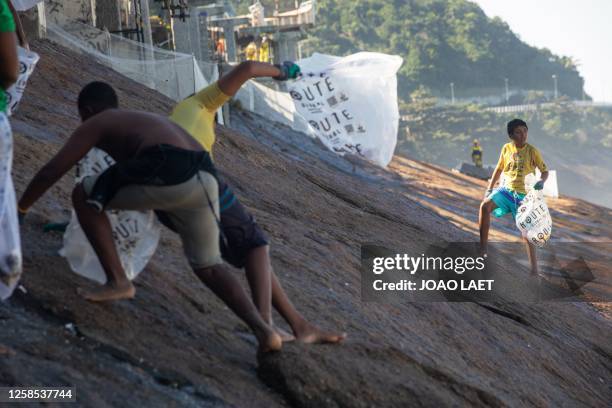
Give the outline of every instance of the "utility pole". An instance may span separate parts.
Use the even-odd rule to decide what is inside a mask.
[[[508,105],[509,99],[509,91],[508,82],[508,78],[504,78],[505,84],[505,99],[506,105]]]
[[[552,76],[554,83],[554,99],[556,100],[558,97],[558,91],[557,76],[558,75],[554,74]]]
[[[454,86],[454,82],[452,82],[450,83],[451,93],[451,104],[455,105],[455,99]]]

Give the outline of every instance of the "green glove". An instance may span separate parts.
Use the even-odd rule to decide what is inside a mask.
[[[544,181],[542,180],[540,180],[533,186],[534,190],[542,190],[544,186]]]
[[[296,79],[301,73],[300,67],[296,64],[290,61],[284,61],[281,65],[277,64],[275,65],[281,72],[281,74],[272,78],[279,81],[285,81],[289,79]]]
[[[69,223],[70,222],[62,222],[58,223],[49,223],[44,225],[43,230],[45,232],[55,231],[60,232],[65,232]]]

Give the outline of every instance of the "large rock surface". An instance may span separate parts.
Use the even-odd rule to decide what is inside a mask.
[[[136,282],[136,299],[108,304],[89,304],[76,295],[75,286],[92,284],[72,273],[65,261],[56,254],[63,241],[58,233],[42,233],[43,223],[68,219],[73,175],[65,176],[34,208],[23,228],[24,265],[23,287],[7,302],[0,304],[0,385],[75,385],[81,406],[278,406],[329,407],[404,406],[608,406],[611,400],[612,347],[610,315],[588,303],[407,303],[382,304],[361,302],[359,255],[362,242],[422,253],[432,243],[475,240],[473,215],[462,217],[460,208],[453,205],[460,199],[477,205],[478,182],[462,176],[461,187],[439,188],[420,181],[453,176],[443,169],[405,160],[396,160],[389,172],[362,163],[338,160],[314,142],[255,115],[237,112],[231,123],[238,131],[219,128],[215,157],[224,175],[270,236],[273,266],[302,314],[325,327],[346,330],[349,337],[343,346],[287,345],[282,352],[256,359],[254,339],[246,327],[195,278],[182,258],[178,238],[165,231],[158,252]],[[78,55],[48,42],[36,42],[32,47],[43,56],[13,123],[16,135],[14,175],[18,193],[78,124],[75,102],[79,87],[96,78],[108,81],[118,89],[123,107],[165,113],[173,106],[170,100]],[[508,276],[522,283],[528,271],[513,259],[505,259],[501,267]],[[576,221],[565,224],[568,231],[575,227]]]
[[[461,166],[459,171],[464,174],[477,178],[484,180],[488,180],[492,175],[494,170],[491,166],[485,167],[487,168],[482,167],[478,167],[472,164],[466,162],[462,162]]]

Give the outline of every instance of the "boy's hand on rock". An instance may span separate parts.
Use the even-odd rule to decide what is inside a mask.
[[[279,81],[285,81],[289,79],[295,79],[301,74],[301,70],[299,66],[293,62],[289,61],[286,61],[279,65],[278,64],[274,65],[281,71],[281,74],[272,78]]]
[[[534,190],[542,190],[544,186],[544,181],[542,180],[540,180],[533,186]]]

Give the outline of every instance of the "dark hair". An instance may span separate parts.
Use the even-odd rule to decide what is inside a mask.
[[[515,129],[520,126],[528,127],[526,122],[520,119],[516,119],[516,118],[507,123],[507,131],[509,136],[513,135]]]
[[[98,81],[94,81],[86,85],[79,93],[77,103],[79,109],[81,110],[88,106],[93,112],[91,113],[98,113],[107,109],[118,108],[118,98],[116,93],[112,86],[104,82]]]

